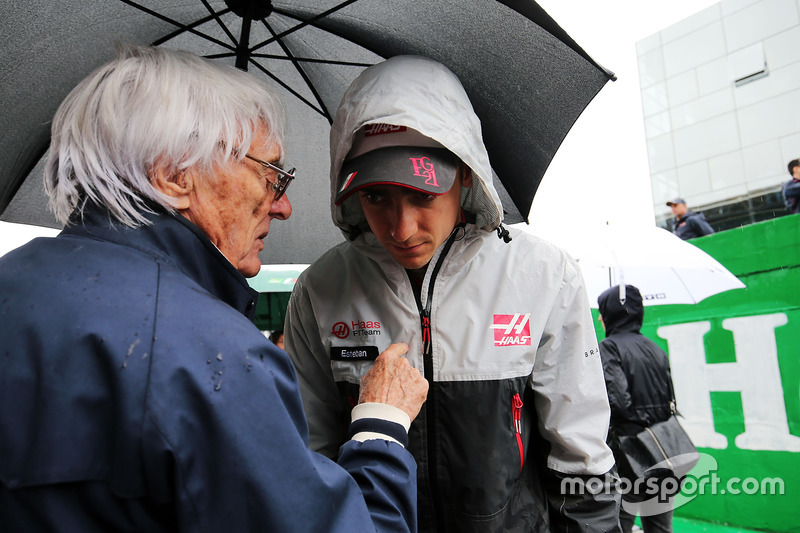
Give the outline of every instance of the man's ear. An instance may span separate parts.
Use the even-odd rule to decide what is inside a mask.
[[[150,179],[153,186],[159,191],[172,199],[172,204],[178,211],[190,208],[190,198],[194,183],[194,178],[192,170],[180,170],[170,169],[161,164],[156,164],[150,172]]]
[[[460,163],[457,171],[461,176],[461,186],[467,188],[472,187],[473,183],[473,175],[471,170],[465,163]]]

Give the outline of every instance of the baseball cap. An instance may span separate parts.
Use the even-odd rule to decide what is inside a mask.
[[[686,204],[685,200],[683,198],[677,197],[670,201],[666,202],[666,205],[671,207],[672,206],[676,204]]]
[[[459,161],[457,157],[437,142],[409,128],[384,124],[372,124],[360,129],[354,138],[353,146],[340,171],[339,178],[339,185],[334,204],[339,205],[354,193],[367,186],[381,184],[396,185],[434,195],[440,195],[449,191],[455,181]]]

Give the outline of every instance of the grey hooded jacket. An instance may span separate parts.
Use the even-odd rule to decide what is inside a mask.
[[[411,428],[408,445],[418,464],[420,531],[616,531],[617,499],[612,495],[570,495],[561,490],[562,477],[600,475],[613,468],[613,456],[606,444],[609,411],[598,348],[584,285],[576,263],[558,248],[527,233],[512,230],[509,244],[496,236],[503,209],[492,183],[492,171],[482,139],[480,123],[458,79],[442,65],[425,58],[397,56],[364,71],[345,94],[331,133],[331,201],[333,221],[350,240],[333,248],[300,276],[290,301],[285,331],[286,347],[296,366],[310,429],[311,447],[333,457],[346,438],[348,406],[358,397],[358,383],[377,355],[395,341],[409,344],[408,359],[430,382],[429,398]],[[407,126],[439,142],[473,169],[473,187],[462,190],[462,206],[476,221],[457,228],[431,260],[417,301],[408,275],[369,231],[356,197],[337,206],[332,202],[340,185],[337,175],[360,127],[375,123]]]

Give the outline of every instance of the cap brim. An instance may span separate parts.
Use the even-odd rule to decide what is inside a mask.
[[[454,183],[458,166],[458,158],[446,149],[410,146],[391,146],[370,151],[345,162],[339,174],[339,187],[334,204],[339,205],[354,193],[368,186],[385,185],[396,185],[433,195],[440,195],[450,190]]]

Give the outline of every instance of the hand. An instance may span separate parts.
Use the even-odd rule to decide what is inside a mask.
[[[402,357],[408,350],[408,345],[401,343],[390,345],[375,361],[374,365],[361,380],[359,403],[372,402],[389,404],[406,412],[413,422],[427,397],[428,383],[418,370],[412,367],[406,358]]]

